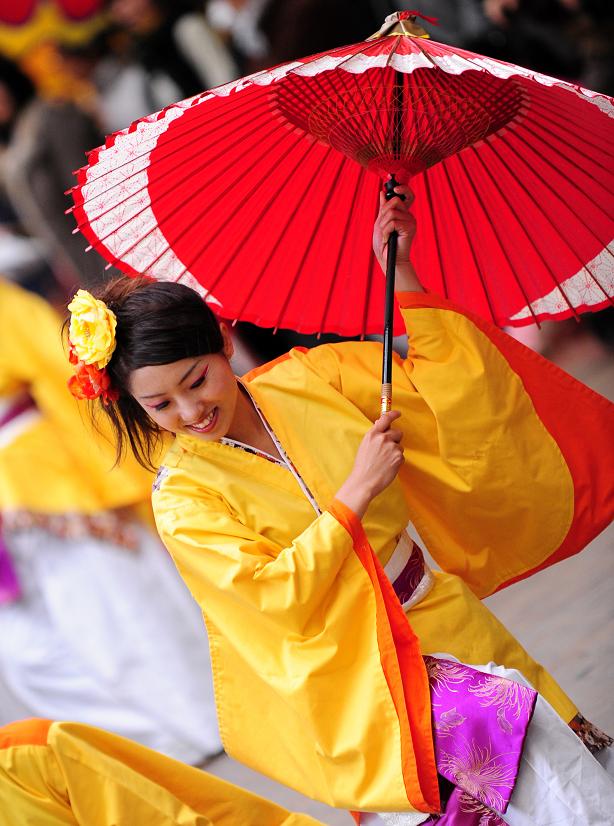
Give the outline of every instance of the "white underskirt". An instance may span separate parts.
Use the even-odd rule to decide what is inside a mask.
[[[221,749],[216,718],[206,632],[200,611],[179,576],[167,552],[153,533],[139,526],[140,547],[136,553],[92,538],[61,539],[38,528],[10,533],[4,536],[24,591],[23,600],[0,607],[0,678],[15,697],[34,716],[81,722],[107,729],[193,765]],[[0,710],[0,724],[8,723]]]

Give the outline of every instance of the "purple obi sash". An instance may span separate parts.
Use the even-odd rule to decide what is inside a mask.
[[[2,521],[0,516],[0,605],[16,601],[21,597],[21,590],[20,583],[8,550],[2,538]],[[35,409],[35,403],[29,395],[25,394],[17,399],[0,413],[0,431],[12,423],[25,413]]]
[[[503,826],[504,822],[496,813],[505,813],[515,784],[527,730],[533,714],[537,697],[536,691],[506,678],[480,671],[455,661],[425,656],[425,660],[430,682],[435,751],[438,773],[453,785],[444,815],[432,820],[446,826]]]

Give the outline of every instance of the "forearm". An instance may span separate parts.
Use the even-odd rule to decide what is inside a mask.
[[[395,272],[395,292],[424,292],[424,289],[420,282],[415,269],[411,262],[403,262],[397,264]]]

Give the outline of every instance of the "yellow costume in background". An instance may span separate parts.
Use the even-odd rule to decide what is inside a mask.
[[[611,477],[605,515],[582,533],[576,525],[585,505],[574,493],[575,469],[552,422],[550,401],[537,400],[528,373],[547,369],[520,349],[504,353],[509,337],[472,319],[443,300],[415,293],[399,296],[410,339],[410,356],[393,364],[394,407],[403,415],[394,425],[404,432],[405,464],[396,480],[372,502],[360,526],[341,516],[333,496],[350,473],[360,441],[379,414],[381,347],[374,343],[345,343],[295,351],[246,375],[242,380],[322,514],[317,515],[290,469],[227,445],[180,434],[164,459],[152,498],[158,530],[207,620],[222,740],[229,754],[314,798],[337,807],[398,812],[435,809],[428,691],[418,665],[399,690],[398,669],[402,659],[386,619],[375,566],[357,552],[362,529],[378,561],[385,565],[410,519],[445,572],[436,574],[435,586],[407,615],[423,654],[445,650],[467,664],[493,662],[519,670],[568,722],[577,709],[546,671],[535,662],[478,598],[556,558],[561,548],[574,553],[612,517]],[[560,372],[547,374],[569,400],[587,393],[591,417],[612,419],[612,406]],[[415,719],[408,727],[398,700],[402,694]],[[529,360],[527,378],[517,360]]]
[[[25,720],[0,729],[0,826],[153,826],[317,826],[317,821],[305,815],[293,814],[274,804],[197,769],[190,767],[102,730],[74,723],[39,720]]]
[[[0,679],[28,713],[98,725],[193,764],[220,750],[208,653],[202,645],[204,630],[201,617],[154,531],[150,500],[152,476],[131,458],[113,469],[115,447],[92,429],[86,403],[74,400],[65,385],[72,372],[61,343],[61,319],[42,298],[0,279],[0,523],[2,528],[0,552]],[[9,596],[1,575],[9,562],[12,590]],[[0,709],[0,723],[7,722],[6,709]]]
[[[39,416],[29,422],[27,440],[16,438],[0,449],[0,507],[3,511],[24,510],[47,514],[72,512],[91,513],[134,505],[141,507],[149,498],[152,476],[130,457],[113,469],[115,457],[114,443],[103,417],[100,422],[101,435],[96,434],[91,427],[87,405],[74,399],[67,390],[66,383],[72,373],[61,339],[61,320],[46,301],[0,278],[0,400],[26,392],[34,399]],[[31,459],[37,455],[44,457],[34,468]]]

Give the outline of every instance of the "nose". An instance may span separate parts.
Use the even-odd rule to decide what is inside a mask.
[[[182,425],[191,425],[201,420],[204,416],[204,411],[201,404],[192,401],[185,400],[179,405],[178,410],[179,415]]]

